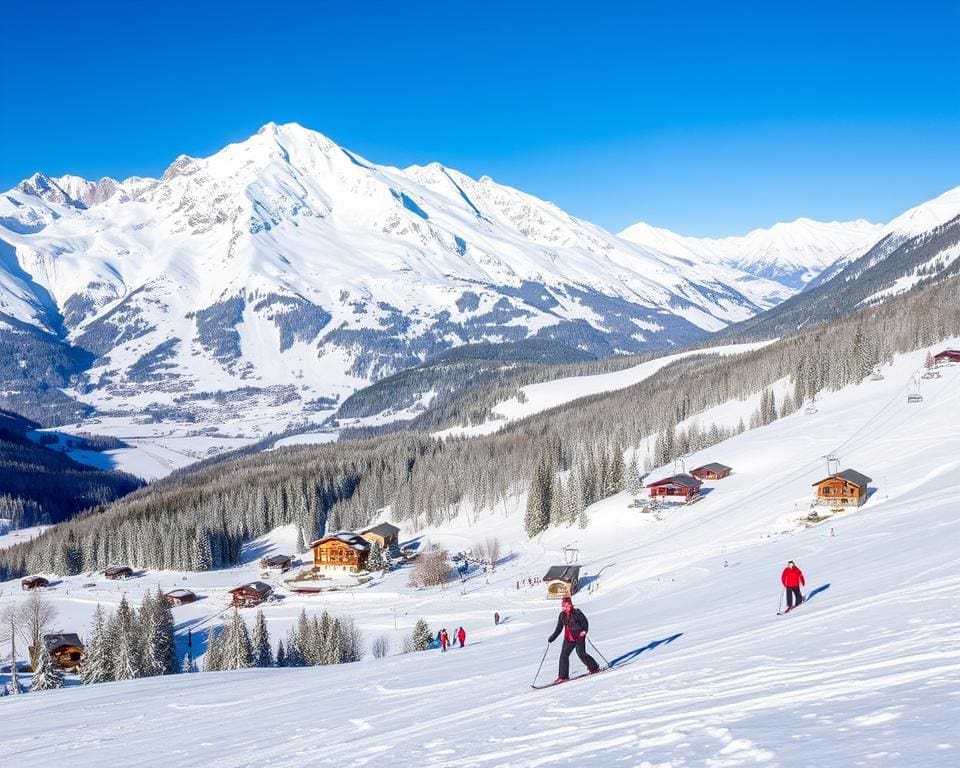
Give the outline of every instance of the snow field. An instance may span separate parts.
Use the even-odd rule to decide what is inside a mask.
[[[444,531],[403,532],[402,538],[428,537],[456,551],[495,532],[504,544],[505,560],[495,573],[442,589],[411,590],[402,570],[368,588],[307,598],[289,597],[264,609],[275,642],[302,607],[353,615],[368,637],[389,631],[397,642],[422,615],[434,628],[467,628],[467,649],[394,656],[343,666],[181,675],[4,698],[0,752],[20,766],[49,766],[69,744],[71,765],[89,766],[124,760],[134,737],[142,763],[169,766],[257,766],[280,761],[314,765],[341,764],[348,754],[353,765],[446,766],[948,766],[956,765],[960,711],[960,517],[956,513],[960,490],[960,365],[922,384],[923,404],[906,404],[907,381],[924,359],[919,351],[884,368],[885,378],[823,396],[814,416],[798,413],[692,456],[690,462],[721,461],[734,467],[735,475],[712,484],[701,501],[653,515],[629,508],[625,493],[591,506],[589,528],[553,528],[532,542],[521,534],[522,497],[509,510],[461,519]],[[559,607],[538,589],[515,583],[563,562],[562,548],[577,546],[585,587],[575,600],[591,621],[590,637],[615,668],[598,676],[542,691],[529,688]],[[869,503],[811,528],[802,527],[815,482],[827,473],[824,453],[874,478]],[[197,574],[149,574],[121,586],[133,593],[154,585],[195,587],[208,598],[175,611],[180,632],[199,625],[226,604],[219,592],[259,574],[251,565],[227,571]],[[778,618],[779,573],[789,558],[805,571],[809,604]],[[89,618],[95,601],[73,594],[86,577],[72,577],[49,592],[67,623]],[[290,548],[293,531],[282,529],[248,547],[250,558]],[[539,679],[555,676],[558,646],[552,646]],[[1,585],[0,606],[21,592],[10,582]],[[56,719],[56,739],[45,726],[65,707],[72,717]],[[116,584],[97,586],[105,602]],[[493,627],[494,610],[506,620]],[[400,631],[392,633],[394,606]]]

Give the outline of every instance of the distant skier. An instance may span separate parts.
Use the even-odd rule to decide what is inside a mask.
[[[499,612],[495,612],[494,617],[495,625],[499,625],[500,621],[500,616]]]
[[[786,590],[787,608],[788,612],[803,602],[803,597],[799,588],[805,585],[805,580],[802,571],[797,567],[793,560],[790,560],[782,573],[781,578],[782,584]]]
[[[599,671],[599,665],[586,651],[585,645],[587,632],[589,628],[588,621],[582,611],[575,609],[570,596],[563,596],[561,603],[561,609],[554,632],[547,638],[550,644],[563,632],[564,638],[559,660],[559,673],[555,682],[562,682],[569,679],[569,658],[574,649],[582,663],[587,667],[589,675]]]
[[[449,641],[449,637],[446,629],[445,628],[440,631],[440,638],[441,648],[442,652],[446,652]]]
[[[464,627],[460,626],[456,634],[456,638],[459,643],[460,647],[463,648],[465,643],[466,633]]]

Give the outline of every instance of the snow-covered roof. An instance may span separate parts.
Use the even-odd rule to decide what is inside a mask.
[[[331,541],[338,541],[348,546],[357,551],[369,551],[370,543],[364,539],[361,535],[351,532],[339,532],[341,533],[331,534],[314,541],[310,545],[312,548]]]
[[[698,467],[691,471],[693,473],[703,470],[718,473],[730,471],[733,468],[717,462],[712,462],[699,467]]]
[[[400,530],[398,527],[387,522],[383,522],[364,530],[361,535],[370,533],[384,537],[393,536],[399,534]]]
[[[268,593],[272,591],[272,587],[265,583],[260,581],[255,581],[235,588],[229,591],[230,594],[242,591],[254,591],[263,594]]]

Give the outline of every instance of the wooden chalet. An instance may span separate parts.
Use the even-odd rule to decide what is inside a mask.
[[[77,634],[71,633],[44,634],[43,641],[55,664],[64,671],[71,671],[75,669],[83,657],[84,647]],[[29,651],[31,659],[35,658],[34,648],[30,646]]]
[[[690,474],[677,474],[646,485],[652,498],[660,497],[677,496],[688,500],[699,495],[702,481]]]
[[[283,573],[292,567],[293,559],[292,555],[273,555],[262,558],[259,563],[261,569],[271,571]]]
[[[365,570],[370,548],[370,542],[359,534],[348,532],[343,532],[326,536],[311,543],[314,554],[314,567],[318,569],[354,572]]]
[[[934,363],[938,365],[944,363],[960,363],[960,350],[951,350],[947,349],[933,356]]]
[[[580,565],[575,565],[550,566],[543,580],[547,588],[547,596],[557,598],[575,594],[579,588],[579,579]]]
[[[128,566],[110,566],[104,572],[104,576],[108,579],[115,580],[131,578],[134,574],[133,570]]]
[[[273,590],[269,585],[259,581],[255,581],[238,587],[228,591],[232,596],[232,606],[239,608],[257,606],[269,598]]]
[[[192,591],[187,589],[176,589],[164,594],[164,598],[169,605],[174,607],[195,602],[198,599],[196,594]]]
[[[384,522],[360,532],[360,534],[363,538],[372,543],[375,541],[385,550],[390,548],[399,546],[399,528],[387,522]]]
[[[41,576],[30,576],[22,579],[21,582],[21,588],[25,591],[49,587],[49,580]]]
[[[702,481],[711,480],[718,480],[728,477],[732,472],[732,468],[716,462],[712,462],[691,470],[690,475]]]
[[[845,469],[813,484],[817,489],[817,503],[822,505],[837,506],[862,506],[868,498],[868,485],[873,479],[851,469]]]

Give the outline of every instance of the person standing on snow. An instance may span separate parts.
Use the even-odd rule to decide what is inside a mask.
[[[499,625],[500,621],[500,616],[499,612],[495,612],[494,617],[495,625]]]
[[[587,667],[589,675],[599,671],[599,665],[586,651],[585,645],[586,637],[589,627],[587,619],[581,610],[575,609],[570,596],[563,596],[561,603],[561,609],[554,632],[548,637],[548,643],[552,643],[563,631],[564,639],[560,654],[558,676],[555,682],[562,682],[569,679],[569,658],[574,649],[582,663]]]
[[[465,643],[466,633],[463,627],[460,625],[456,634],[456,638],[459,643],[460,647],[463,648]]]
[[[449,641],[449,637],[446,629],[445,628],[440,631],[440,638],[441,648],[442,652],[446,652]]]
[[[787,606],[787,611],[791,610],[802,603],[804,599],[799,588],[805,585],[805,580],[802,572],[791,559],[781,574],[781,580],[782,584],[786,590]]]

